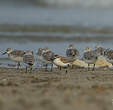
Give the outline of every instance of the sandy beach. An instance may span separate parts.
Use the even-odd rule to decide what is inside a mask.
[[[66,74],[64,69],[61,70],[61,71],[55,68],[54,67],[53,72],[45,72],[44,69],[38,68],[40,69],[36,69],[31,73],[25,73],[25,69],[21,69],[19,70],[12,68],[0,68],[0,110],[38,110],[36,109],[45,110],[75,110],[73,109],[82,110],[112,110],[113,106],[112,104],[113,96],[112,91],[113,93],[113,70],[108,69],[106,68],[102,69],[98,69],[94,71],[87,71],[86,69],[78,68],[73,69],[69,69],[67,74]]]

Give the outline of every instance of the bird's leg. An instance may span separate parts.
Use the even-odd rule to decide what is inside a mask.
[[[48,64],[46,64],[45,67],[45,71],[47,71]]]
[[[51,71],[52,73],[53,66],[53,62],[51,65]]]
[[[66,69],[66,73],[68,73],[68,70],[70,66],[69,63]],[[72,64],[72,68],[73,70],[73,66]]]
[[[30,66],[30,74],[32,71],[32,66]]]
[[[20,62],[18,62],[17,67],[18,70],[20,66]]]
[[[68,71],[67,68],[65,72],[67,75]]]
[[[88,72],[89,70],[89,62],[88,64]]]
[[[73,65],[72,63],[72,70],[74,66]]]
[[[92,70],[94,71],[95,69],[95,62]]]
[[[26,65],[26,71],[25,71],[27,74],[27,70],[28,70]]]

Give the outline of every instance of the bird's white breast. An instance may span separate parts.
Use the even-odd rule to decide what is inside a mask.
[[[23,57],[17,56],[9,55],[9,58],[14,61],[17,62],[22,62],[23,61]]]
[[[38,60],[43,63],[46,64],[51,64],[53,62],[45,60],[42,56],[38,56]]]
[[[66,67],[71,63],[64,63],[59,59],[61,58],[57,58],[53,61],[56,66]]]

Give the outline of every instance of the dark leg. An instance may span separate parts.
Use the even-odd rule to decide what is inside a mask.
[[[88,72],[89,70],[89,63],[88,65]]]
[[[73,63],[72,65],[72,70],[73,68]]]
[[[45,71],[47,71],[48,64],[46,64],[45,67]]]
[[[26,67],[26,74],[27,72],[27,65]]]
[[[18,70],[20,66],[20,62],[18,62],[17,67]]]
[[[66,70],[66,75],[68,72],[66,68]]]
[[[53,64],[51,64],[51,71],[52,73],[53,65]]]
[[[32,71],[32,66],[30,66],[30,74]]]
[[[94,71],[95,69],[95,63],[92,70]]]

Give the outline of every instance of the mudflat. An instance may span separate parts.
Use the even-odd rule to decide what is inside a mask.
[[[61,71],[55,68],[54,68],[52,72],[48,71],[45,72],[44,69],[38,68],[40,69],[36,69],[31,73],[25,73],[25,69],[20,69],[18,70],[14,68],[0,68],[0,110],[113,110],[113,70],[105,68],[103,69],[97,69],[94,71],[88,71],[85,69],[81,68],[69,69],[67,74],[66,74],[64,69],[61,70]]]

